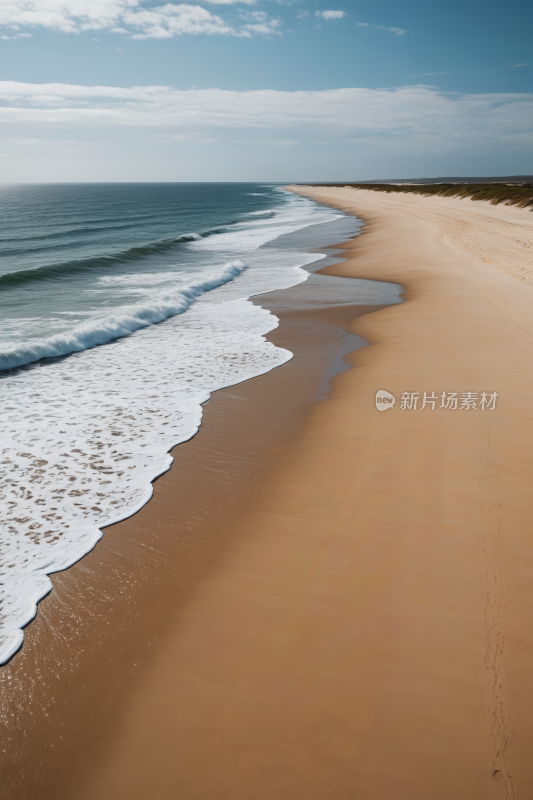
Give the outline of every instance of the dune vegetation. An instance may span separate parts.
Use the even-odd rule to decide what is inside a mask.
[[[473,200],[485,200],[495,205],[503,203],[533,210],[533,183],[519,184],[507,184],[501,183],[479,184],[468,183],[464,184],[454,184],[444,183],[427,185],[407,184],[388,184],[355,183],[351,184],[327,184],[327,186],[334,186],[369,190],[381,192],[412,193],[427,196],[436,195],[448,197],[469,198]]]

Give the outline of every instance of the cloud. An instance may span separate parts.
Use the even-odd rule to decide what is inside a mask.
[[[255,11],[241,10],[239,16],[243,19],[253,22],[260,23],[268,21],[268,16],[266,12],[260,11]]]
[[[171,38],[176,35],[189,34],[231,34],[236,35],[236,31],[219,17],[199,6],[184,4],[175,5],[169,3],[165,5],[149,9],[142,9],[124,12],[121,17],[127,25],[138,30],[131,38],[135,39],[162,38]]]
[[[133,28],[132,39],[169,38],[186,34],[214,34],[250,37],[252,33],[269,34],[276,32],[280,24],[279,20],[264,21],[245,25],[238,29],[227,23],[219,16],[201,6],[184,3],[168,3],[157,6],[143,7],[148,0],[2,0],[0,7],[0,26],[18,30],[22,27],[43,27],[60,32],[77,34],[90,30],[100,30],[128,35]],[[206,0],[221,5],[233,5],[237,0]],[[243,5],[254,5],[257,0],[239,0]]]
[[[361,22],[356,24],[361,27],[378,29],[394,33],[399,36],[405,35],[408,32],[404,29],[393,27],[389,27]]]
[[[413,75],[408,76],[408,78],[415,78],[428,76],[443,75],[448,75],[452,73],[450,72],[443,71],[439,72],[435,72],[425,73]]]
[[[68,33],[77,33],[81,30],[92,29],[103,30],[114,26],[124,12],[139,5],[139,0],[2,0],[0,7],[0,26],[15,28],[27,26],[36,26],[49,28]]]
[[[464,95],[440,92],[432,87],[414,86],[377,90],[357,88],[290,92],[263,90],[241,92],[217,89],[181,90],[169,86],[121,87],[60,84],[31,84],[6,81],[0,83],[0,98],[7,104],[0,108],[0,118],[5,132],[8,123],[30,126],[33,133],[38,125],[41,130],[63,128],[87,136],[88,130],[101,131],[107,139],[111,130],[120,138],[136,130],[136,135],[172,135],[194,140],[319,141],[339,144],[364,140],[389,152],[415,148],[428,152],[447,152],[470,148],[511,146],[523,150],[533,144],[533,94],[490,94]]]
[[[240,30],[244,32],[256,33],[266,35],[270,35],[274,34],[281,35],[281,31],[277,29],[281,26],[281,20],[277,19],[269,18],[265,12],[259,11],[241,11],[240,15],[242,19],[247,20],[246,24],[242,25]]]
[[[316,16],[320,17],[327,21],[341,19],[345,16],[345,12],[340,10],[325,10],[323,11],[316,11]]]
[[[526,63],[518,63],[513,65],[509,68],[512,68],[525,67],[529,65]]]
[[[24,33],[19,33],[21,34],[16,34],[12,36],[4,35],[0,36],[0,39],[7,40],[13,39],[28,38],[33,38],[32,34]]]

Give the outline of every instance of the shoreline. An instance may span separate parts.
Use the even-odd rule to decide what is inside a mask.
[[[275,318],[244,298],[297,283],[309,275],[300,266],[320,256],[259,247],[261,242],[279,240],[278,234],[309,222],[330,221],[336,242],[335,212],[272,187],[255,200],[242,187],[222,189],[224,197],[233,196],[243,211],[267,203],[278,210],[243,215],[242,227],[218,233],[208,242],[198,233],[152,243],[145,251],[104,256],[91,263],[97,273],[71,273],[68,259],[60,270],[64,283],[66,308],[71,301],[82,315],[60,311],[49,316],[55,278],[43,274],[42,322],[26,320],[17,334],[18,323],[8,321],[3,332],[5,353],[12,351],[8,341],[21,338],[22,351],[52,340],[46,335],[58,327],[73,331],[72,353],[0,372],[4,450],[2,472],[6,535],[1,579],[4,615],[0,623],[0,664],[6,663],[22,643],[22,629],[34,618],[37,603],[52,589],[48,574],[66,569],[90,551],[100,538],[100,529],[131,515],[150,499],[153,480],[170,467],[169,449],[195,435],[202,416],[201,404],[216,390],[263,373],[292,356],[260,338],[278,324]],[[190,216],[184,207],[181,225],[191,222],[210,237],[209,214],[192,205]],[[17,285],[16,275],[12,293],[7,292],[24,316],[37,297]],[[77,280],[95,290],[95,306],[82,312],[83,301],[72,293]],[[188,196],[187,187],[170,189],[175,202]],[[217,196],[218,189],[196,187],[205,198]],[[124,309],[116,311],[126,299],[130,323],[124,328]],[[106,328],[105,336],[86,336],[95,329]],[[230,211],[222,204],[211,221]],[[246,252],[253,256],[248,266],[238,257]],[[64,330],[57,335],[63,344],[70,339]],[[155,200],[166,192],[163,186],[155,189]],[[134,336],[124,335],[132,326],[139,327]],[[149,274],[167,262],[164,273]],[[165,325],[148,323],[166,318]],[[75,332],[86,331],[80,342]],[[173,265],[174,254],[182,265]],[[150,399],[151,387],[158,390]]]
[[[283,452],[291,447],[312,404],[322,401],[325,387],[339,370],[336,353],[342,358],[346,338],[353,350],[363,344],[347,330],[353,317],[379,309],[374,297],[373,305],[347,305],[339,296],[335,281],[312,272],[305,283],[251,299],[280,318],[279,327],[265,336],[272,343],[294,351],[294,358],[270,372],[213,393],[207,405],[199,435],[173,448],[174,465],[154,482],[154,497],[135,515],[106,529],[95,549],[64,572],[52,574],[53,590],[39,605],[38,615],[26,629],[24,646],[0,672],[3,690],[0,717],[5,734],[10,736],[0,771],[7,796],[20,799],[69,797],[76,791],[78,769],[90,773],[104,756],[98,756],[123,709],[152,658],[151,650],[182,609],[186,609],[197,589],[232,549],[235,523],[244,516]],[[159,613],[160,604],[169,605],[163,616]],[[324,247],[337,257],[338,248]],[[220,482],[215,479],[222,470],[226,473]],[[27,697],[32,697],[32,709],[27,708]],[[355,289],[350,297],[359,303]]]
[[[54,608],[67,614],[77,572],[89,588],[106,569],[109,582],[128,549],[134,562],[156,568],[172,561],[160,593],[151,588],[149,623],[160,625],[140,658],[133,639],[120,657],[116,643],[129,641],[118,620],[93,661],[101,666],[96,676],[83,661],[72,680],[62,682],[63,705],[54,709],[48,744],[67,738],[71,746],[56,755],[37,741],[32,780],[39,779],[39,800],[140,800],[146,796],[230,800],[394,798],[401,800],[504,800],[533,792],[529,750],[533,737],[533,633],[533,547],[530,534],[533,431],[529,400],[533,395],[533,290],[529,285],[533,223],[525,212],[518,222],[458,206],[444,210],[427,200],[410,204],[347,190],[292,187],[316,200],[351,210],[366,221],[364,234],[342,245],[346,259],[322,273],[403,284],[408,302],[358,316],[346,306],[341,312],[350,332],[373,344],[346,357],[355,368],[338,375],[326,401],[308,405],[309,391],[279,440],[255,419],[248,428],[242,426],[249,401],[238,390],[253,391],[269,417],[281,425],[280,376],[292,376],[295,391],[304,387],[296,359],[264,376],[220,392],[206,411],[220,434],[210,448],[202,435],[177,448],[185,459],[157,482],[153,501],[123,526],[124,537],[105,537],[94,553],[68,572]],[[212,482],[201,484],[221,515],[220,498],[226,498],[230,539],[220,517],[214,519],[212,539],[183,535],[181,551],[162,559],[157,536],[181,512],[174,477],[195,484],[194,464],[207,464]],[[498,392],[498,405],[494,411],[392,410],[379,415],[373,404],[379,388],[393,393]],[[230,464],[238,484],[255,469],[258,434],[271,447],[269,466],[241,505],[235,502],[223,442],[229,423],[244,436],[243,458]],[[15,775],[3,783],[17,800],[33,800],[33,796]],[[196,525],[202,504],[193,497],[191,517],[182,520],[184,535]],[[13,740],[19,766],[29,761],[30,738],[22,748]],[[145,631],[142,608],[132,609],[133,633]],[[318,349],[309,341],[309,374],[315,382]],[[42,615],[39,642],[36,626],[34,647],[46,645],[46,615]],[[139,537],[142,517],[151,522],[154,540]],[[81,639],[104,629],[99,617]],[[113,595],[103,598],[94,592],[112,613]]]

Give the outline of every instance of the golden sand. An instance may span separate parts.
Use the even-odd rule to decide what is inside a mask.
[[[373,345],[349,356],[355,368],[337,378],[329,400],[310,409],[291,447],[284,450],[243,515],[233,520],[233,546],[196,583],[186,605],[162,634],[158,649],[128,694],[107,746],[77,785],[76,800],[327,800],[504,800],[533,797],[533,545],[532,522],[533,450],[533,214],[466,201],[386,195],[365,191],[292,187],[318,200],[353,211],[367,222],[363,234],[347,245],[348,261],[333,268],[340,275],[401,282],[408,302],[357,318],[351,329]],[[378,414],[373,400],[378,389],[401,393],[498,392],[496,410],[394,409]],[[168,514],[177,514],[169,494]]]
[[[408,302],[359,319],[353,329],[374,345],[353,355],[354,369],[339,378],[330,401],[314,409],[296,446],[270,482],[257,506],[241,524],[248,535],[239,548],[200,590],[137,695],[124,720],[123,731],[94,782],[81,797],[142,798],[156,784],[162,797],[235,798],[364,798],[370,800],[484,799],[533,796],[533,556],[532,515],[533,453],[533,291],[530,287],[533,216],[463,201],[438,205],[432,199],[402,200],[349,190],[304,190],[317,199],[355,211],[368,223],[364,234],[350,245],[353,257],[335,269],[339,274],[402,282]],[[381,387],[399,397],[402,392],[499,392],[496,411],[432,410],[375,412],[374,394]]]

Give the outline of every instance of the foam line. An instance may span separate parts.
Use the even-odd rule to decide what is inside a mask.
[[[72,353],[72,357],[0,374],[0,507],[0,540],[3,556],[0,566],[0,664],[5,663],[23,643],[23,627],[35,616],[37,604],[51,589],[49,574],[69,567],[95,546],[104,527],[132,515],[148,501],[153,491],[151,482],[171,466],[171,448],[194,435],[202,420],[202,405],[213,391],[264,373],[286,362],[292,355],[263,338],[278,323],[276,316],[246,299],[298,284],[310,275],[302,267],[324,256],[260,245],[292,230],[337,218],[337,213],[292,195],[276,211],[276,221],[240,214],[240,226],[183,235],[194,261],[210,272],[190,274],[171,265],[168,283],[162,284],[165,274],[151,270],[151,258],[167,246],[166,242],[72,263],[54,276],[59,279],[75,270],[90,272],[115,300],[115,306],[91,308],[80,297],[81,314],[92,314],[86,322],[60,334],[50,326],[45,337],[3,346],[4,369],[50,356]],[[108,268],[146,255],[148,272]],[[232,261],[213,275],[209,265],[240,257],[250,262]],[[130,285],[134,287],[137,303],[128,306],[123,302]],[[41,319],[27,321],[30,330],[39,329]],[[94,346],[115,339],[112,347]],[[27,288],[38,293],[39,284]]]
[[[132,304],[122,313],[114,314],[79,325],[69,332],[62,333],[31,343],[27,342],[5,348],[0,353],[0,370],[7,370],[34,362],[46,357],[56,357],[85,350],[128,335],[139,329],[161,322],[173,316],[183,313],[203,294],[221,286],[237,277],[247,266],[243,261],[235,261],[226,265],[222,270],[203,279],[181,287],[173,292],[162,294],[149,303]]]

